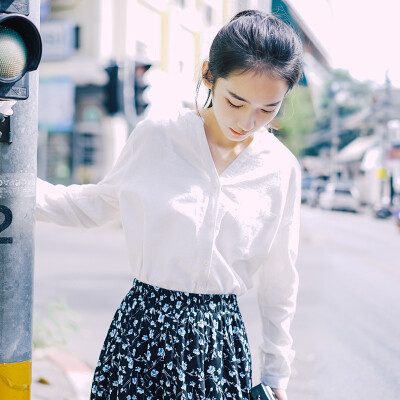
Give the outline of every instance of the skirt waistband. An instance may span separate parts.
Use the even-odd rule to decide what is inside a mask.
[[[189,306],[205,308],[212,312],[217,312],[221,310],[239,311],[237,296],[234,294],[202,294],[179,291],[163,288],[142,282],[134,278],[131,291],[137,292],[143,299],[141,300],[152,302],[157,302],[161,307],[166,306],[176,308],[186,307]]]

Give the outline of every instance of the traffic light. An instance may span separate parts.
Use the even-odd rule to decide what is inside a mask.
[[[111,64],[109,67],[105,68],[105,70],[108,76],[108,81],[104,87],[104,106],[108,114],[113,114],[117,113],[122,110],[123,106],[123,89],[122,84],[119,78],[119,66],[115,64]]]
[[[135,65],[134,88],[134,98],[135,108],[137,116],[141,116],[149,105],[146,95],[146,90],[149,86],[149,85],[146,79],[146,72],[150,69],[152,65],[143,63],[136,62]]]
[[[37,69],[41,58],[42,50],[42,41],[38,30],[34,24],[26,17],[29,15],[29,0],[0,0],[0,99],[7,99],[24,100],[29,97],[29,89],[28,72],[33,71]]]

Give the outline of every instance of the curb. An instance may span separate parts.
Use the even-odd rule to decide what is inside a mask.
[[[45,359],[52,364],[57,366],[61,371],[70,384],[76,396],[76,400],[87,400],[89,396],[93,377],[93,370],[88,367],[83,361],[73,354],[61,349],[53,348],[46,349],[42,349],[34,351],[34,358]]]

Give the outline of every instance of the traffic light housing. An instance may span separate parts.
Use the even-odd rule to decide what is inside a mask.
[[[146,72],[151,68],[152,64],[150,64],[135,62],[134,86],[134,103],[137,116],[141,116],[149,105],[149,103],[146,97],[146,90],[149,86],[149,85],[146,79]]]
[[[104,88],[104,106],[108,114],[112,115],[120,112],[123,108],[123,90],[122,83],[119,78],[119,73],[120,69],[118,65],[112,64],[105,69],[108,76],[108,80]]]
[[[38,30],[34,24],[26,17],[29,15],[29,0],[0,0],[0,99],[7,99],[24,100],[29,97],[29,80],[28,72],[33,71],[37,69],[41,58],[42,50],[42,41]]]

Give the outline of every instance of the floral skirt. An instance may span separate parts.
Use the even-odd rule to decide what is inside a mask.
[[[251,357],[246,333],[235,295],[197,294],[164,289],[140,282],[135,280],[132,287],[116,312],[104,343],[94,375],[90,399],[125,400],[141,399],[196,400],[250,399],[251,377]]]

